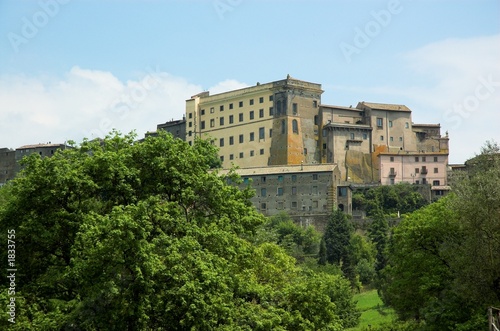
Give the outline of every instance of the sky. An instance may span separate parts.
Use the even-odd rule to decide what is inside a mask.
[[[461,163],[476,155],[487,140],[500,142],[500,0],[323,0],[182,0],[0,0],[0,147],[17,148],[25,144],[79,142],[84,138],[103,137],[114,128],[124,133],[134,130],[141,139],[147,131],[154,131],[157,124],[183,117],[186,99],[204,90],[212,94],[282,79],[288,75],[301,80],[322,84],[322,104],[352,106],[362,101],[405,105],[411,109],[414,123],[440,123],[443,136],[447,131],[450,138],[450,163]]]

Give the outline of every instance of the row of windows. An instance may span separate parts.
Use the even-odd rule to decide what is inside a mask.
[[[259,128],[259,140],[261,140],[265,139],[265,129],[266,128],[263,127]],[[255,139],[255,133],[250,131],[249,136],[249,141],[254,141]],[[224,147],[225,145],[225,138],[220,138],[219,141],[219,147]],[[238,139],[239,143],[244,143],[244,134],[239,134]],[[230,136],[229,139],[229,145],[234,145],[235,141],[234,136]],[[269,137],[272,137],[272,129],[269,129]]]
[[[244,106],[244,102],[243,101],[239,101],[238,103],[238,107],[241,108]],[[230,110],[234,109],[234,104],[229,102],[228,107]],[[260,104],[264,103],[264,97],[259,97],[259,100],[258,100]],[[225,107],[224,105],[219,105],[219,111],[224,111]],[[250,99],[249,101],[249,105],[251,106],[254,105],[254,99]],[[210,107],[210,113],[214,113],[215,111],[215,107]],[[273,100],[273,95],[269,96],[269,101],[272,102]],[[205,115],[205,109],[202,109],[201,111],[201,115]],[[190,112],[189,117],[190,118],[192,118],[192,114]]]
[[[380,137],[380,141],[384,141],[384,137],[382,134]],[[391,136],[390,138],[390,142],[393,142],[394,141],[394,137]],[[403,137],[399,137],[399,141],[401,142],[403,141]]]
[[[308,206],[302,205],[301,209],[304,210],[308,210],[310,211],[314,209],[318,209],[319,207],[319,202],[317,201],[312,201],[312,205]],[[285,202],[283,201],[278,201],[276,204],[276,209],[281,210],[285,209],[284,208]],[[296,201],[291,201],[290,203],[291,209],[297,209],[298,207],[298,202]],[[267,210],[267,204],[266,202],[262,202],[261,204],[260,202],[260,210]],[[325,210],[327,209],[327,205],[325,204],[324,203],[323,208]]]
[[[427,161],[427,157],[426,156],[422,156],[421,159],[422,162],[426,162]],[[436,156],[433,157],[433,162],[438,162],[438,157]],[[420,162],[420,157],[416,156],[418,157],[415,157],[415,162]],[[392,155],[390,158],[390,162],[394,162],[394,158]]]
[[[284,188],[282,187],[277,187],[276,190],[276,195],[279,196],[283,196],[283,195],[285,192]],[[318,186],[312,186],[311,189],[310,194],[314,195],[318,195]],[[267,197],[267,188],[261,188],[260,191],[260,197]],[[297,193],[298,191],[296,186],[292,186],[290,191],[291,195],[297,195]],[[309,191],[308,193],[305,194],[309,194]]]
[[[269,178],[268,177],[270,176],[261,176],[260,178],[260,182],[262,183],[266,183]],[[283,182],[285,179],[285,175],[278,175],[277,177],[277,181],[279,182]],[[297,180],[297,175],[293,174],[289,176],[292,182],[296,182]],[[317,181],[318,179],[318,174],[312,174],[311,176],[312,180]],[[246,183],[248,183],[249,178],[245,176],[244,181]]]
[[[432,186],[439,186],[440,184],[440,180],[433,180]],[[392,178],[390,179],[390,183],[391,185],[395,184],[395,182],[394,178]],[[427,181],[424,177],[422,180],[422,184],[427,184]],[[415,180],[415,184],[420,184],[420,180]],[[441,194],[437,194],[435,195],[439,195]],[[442,191],[441,192],[442,194]]]
[[[225,124],[225,117],[221,116],[220,118],[219,116],[219,126],[224,126]],[[238,115],[238,119],[239,123],[244,122],[244,113],[239,113]],[[234,122],[234,115],[229,115],[228,118],[228,124],[233,124]],[[249,112],[249,117],[250,121],[255,119],[255,114],[253,110]],[[215,127],[216,123],[216,119],[210,119],[210,126],[211,128]],[[259,112],[259,118],[264,118],[264,109],[260,109]],[[206,128],[206,121],[201,121],[200,125],[202,130]],[[269,112],[269,116],[273,116],[273,107],[270,107]],[[192,127],[192,123],[191,120],[188,124],[189,127]]]
[[[377,128],[379,129],[383,129],[383,118],[377,118],[376,120]],[[391,120],[389,120],[388,123],[389,128],[392,128],[393,126],[393,121]],[[405,128],[409,129],[409,122],[405,122]]]
[[[251,157],[255,156],[255,152],[256,151],[252,150],[250,151],[249,152],[249,156]],[[239,158],[241,159],[245,157],[244,151],[239,153]],[[264,149],[260,149],[259,152],[260,155],[264,155],[265,154],[265,150]],[[229,154],[229,160],[234,160],[234,154]],[[222,154],[220,157],[221,162],[224,162],[225,158]],[[247,178],[247,182],[248,184],[248,180]]]
[[[427,174],[428,172],[426,166],[422,166],[422,168],[415,168],[415,174],[420,174],[418,173]],[[396,174],[395,170],[396,169],[391,167],[390,170],[390,174],[392,175]],[[434,173],[439,173],[439,168],[436,168],[436,166],[433,170]]]

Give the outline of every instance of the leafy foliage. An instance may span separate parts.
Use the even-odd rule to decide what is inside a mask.
[[[16,261],[20,266],[16,275],[16,324],[10,325],[4,318],[0,323],[1,328],[49,330],[55,329],[82,330],[116,329],[141,330],[308,330],[312,329],[339,330],[357,324],[356,313],[348,281],[337,275],[321,276],[296,266],[294,258],[276,244],[254,240],[259,226],[265,222],[249,202],[252,192],[227,185],[228,178],[239,180],[233,172],[221,177],[216,169],[217,150],[208,141],[198,140],[192,146],[167,134],[147,138],[141,143],[134,142],[134,136],[114,132],[102,141],[85,141],[79,146],[59,152],[49,159],[33,155],[24,160],[24,171],[11,184],[0,189],[0,226],[3,237],[9,228],[16,231]],[[0,289],[0,304],[5,308],[9,297],[4,284]],[[284,237],[295,235],[287,226],[282,226]],[[301,243],[305,247],[310,234],[306,233]],[[6,252],[1,250],[1,258],[6,261]],[[6,279],[5,268],[0,273]]]
[[[386,185],[380,186],[363,191],[357,192],[353,194],[353,208],[358,209],[365,210],[368,216],[374,216],[381,210],[382,213],[387,215],[397,213],[399,212],[403,214],[410,213],[428,204],[424,196],[418,192],[418,186],[407,183],[399,183],[394,185]]]

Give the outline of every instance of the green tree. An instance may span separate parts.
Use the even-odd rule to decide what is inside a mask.
[[[387,221],[381,210],[378,210],[375,214],[372,221],[368,231],[368,235],[371,240],[375,245],[376,250],[376,254],[375,269],[377,273],[385,267],[387,258],[386,253],[388,241],[389,231],[389,226]]]
[[[8,186],[9,195],[0,205],[0,227],[4,240],[8,229],[15,229],[16,261],[20,265],[16,274],[16,324],[10,325],[4,318],[0,323],[1,328],[48,330],[72,329],[163,330],[307,330],[312,329],[341,330],[354,322],[350,316],[356,315],[352,295],[340,277],[330,278],[324,286],[317,277],[309,277],[282,248],[274,244],[251,241],[264,219],[250,204],[251,191],[226,184],[229,178],[234,182],[239,180],[233,172],[223,177],[214,169],[217,150],[207,141],[197,139],[192,147],[166,133],[137,143],[133,134],[125,136],[115,132],[102,141],[87,141],[45,159],[33,154],[24,161],[24,171]],[[336,288],[334,295],[326,292],[316,301],[316,295],[301,292],[320,288],[322,292],[327,286]],[[5,308],[9,298],[8,289],[3,282],[0,291],[0,305]],[[7,262],[6,250],[1,250],[0,257]],[[6,279],[6,269],[1,269],[2,278]]]
[[[324,238],[326,249],[326,261],[331,264],[336,264],[340,266],[345,276],[353,282],[355,281],[355,276],[351,245],[351,241],[354,229],[347,215],[343,212],[339,210],[332,211],[332,213],[328,221],[324,234]]]

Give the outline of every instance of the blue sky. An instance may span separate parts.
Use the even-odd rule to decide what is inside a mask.
[[[0,147],[16,148],[27,143],[79,141],[84,137],[102,136],[112,128],[125,132],[135,129],[140,137],[156,128],[156,124],[183,116],[185,99],[205,89],[214,93],[285,78],[289,73],[292,77],[323,84],[322,103],[344,106],[355,105],[360,101],[406,104],[412,110],[414,123],[441,123],[443,133],[450,132],[450,163],[461,163],[478,152],[486,140],[500,140],[500,1],[472,0],[397,1],[213,0],[201,1],[119,0],[2,0],[0,4]]]

